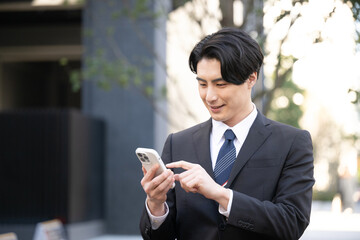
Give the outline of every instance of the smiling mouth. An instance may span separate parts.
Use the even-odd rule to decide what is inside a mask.
[[[210,109],[215,110],[217,110],[223,107],[225,105],[222,105],[218,106],[210,106],[209,105]]]

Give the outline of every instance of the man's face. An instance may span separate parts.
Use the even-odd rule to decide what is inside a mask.
[[[235,125],[245,118],[252,110],[253,106],[251,102],[251,89],[256,81],[256,73],[253,73],[242,85],[236,85],[223,80],[221,74],[221,63],[216,59],[208,59],[204,58],[197,63],[197,75],[199,94],[204,104],[207,108],[211,116],[214,120],[221,121],[231,127]]]

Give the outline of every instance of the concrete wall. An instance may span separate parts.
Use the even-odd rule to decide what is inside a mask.
[[[156,148],[160,153],[167,131],[166,123],[158,116],[149,100],[136,88],[131,86],[123,88],[114,83],[108,91],[98,87],[95,81],[99,79],[95,74],[84,81],[82,89],[82,107],[83,113],[101,118],[106,122],[105,177],[105,224],[109,233],[126,234],[139,234],[138,223],[144,205],[145,195],[140,184],[142,176],[141,165],[134,153],[138,146]],[[144,72],[150,73],[154,76],[149,85],[158,89],[165,81],[166,76],[162,68],[154,57],[154,53],[161,56],[165,56],[165,44],[158,43],[165,40],[165,20],[157,19],[160,23],[155,25],[151,18],[138,17],[132,20],[123,16],[122,10],[133,8],[122,4],[136,1],[102,1],[90,0],[85,3],[83,20],[85,32],[83,42],[85,52],[83,58],[85,72],[89,67],[86,63],[87,59],[96,56],[100,49],[103,53],[103,59],[110,61],[121,59],[135,65]],[[162,103],[158,106],[166,111],[166,105]],[[150,11],[157,6],[149,6]]]

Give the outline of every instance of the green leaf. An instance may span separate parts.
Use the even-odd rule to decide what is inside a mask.
[[[117,78],[117,83],[122,87],[127,87],[129,84],[129,78],[126,74],[122,73],[123,74],[119,74]]]
[[[145,95],[149,97],[151,97],[153,94],[153,87],[147,86],[146,88],[145,86],[144,92],[145,90]]]
[[[109,82],[105,80],[101,80],[97,82],[97,85],[104,90],[109,91],[111,88],[111,86]]]
[[[78,92],[80,90],[81,86],[81,74],[80,70],[75,70],[70,72],[70,79],[71,87],[73,92]]]
[[[62,66],[66,66],[68,63],[68,59],[65,57],[63,57],[59,59],[59,64]]]

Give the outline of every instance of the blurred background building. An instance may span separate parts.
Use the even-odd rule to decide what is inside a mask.
[[[341,0],[293,1],[289,0],[231,0],[227,1],[185,0],[118,0],[0,0],[0,233],[17,232],[19,239],[31,239],[37,223],[53,219],[61,219],[70,239],[87,239],[104,234],[127,235],[139,235],[138,224],[145,198],[140,182],[142,175],[141,166],[134,153],[137,147],[151,147],[161,152],[167,134],[193,125],[210,117],[197,94],[197,82],[187,66],[188,53],[201,38],[225,26],[235,26],[243,29],[259,42],[265,52],[265,63],[252,97],[259,110],[272,119],[309,130],[314,141],[315,171],[314,202],[319,206],[328,206],[339,213],[357,213],[359,200],[360,98],[359,1]]]
[[[16,232],[20,239],[31,239],[37,223],[53,219],[60,219],[66,228],[70,239],[85,239],[108,232],[117,233],[138,234],[138,221],[144,202],[144,195],[140,185],[142,173],[140,164],[134,155],[137,146],[157,148],[160,152],[167,128],[152,107],[162,108],[161,104],[149,101],[146,94],[132,86],[125,87],[128,76],[139,79],[149,90],[165,81],[165,76],[154,59],[153,52],[161,56],[165,54],[166,40],[164,33],[165,21],[159,18],[157,26],[147,17],[124,17],[122,10],[135,7],[133,2],[116,1],[17,1],[0,1],[0,135],[1,182],[0,187],[0,232]],[[114,75],[118,84],[108,87],[105,82]],[[89,71],[79,89],[79,73]],[[149,13],[153,14],[157,6],[151,2]],[[134,31],[134,23],[141,36]],[[106,74],[106,81],[101,78],[102,73]],[[116,62],[116,69],[111,67],[112,62]]]

